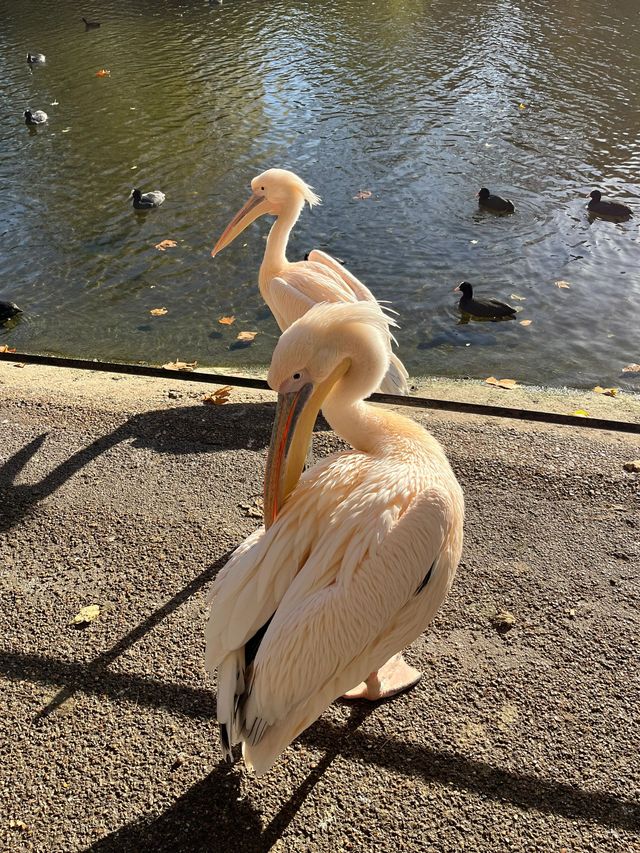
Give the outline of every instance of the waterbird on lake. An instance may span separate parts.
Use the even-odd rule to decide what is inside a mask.
[[[22,309],[14,303],[9,301],[0,300],[0,324],[4,323],[8,320],[20,313],[22,313]]]
[[[24,110],[25,123],[30,126],[36,126],[44,124],[48,120],[48,116],[45,111],[41,110],[32,111],[31,109]]]
[[[512,317],[516,315],[516,309],[509,305],[494,299],[482,299],[474,298],[472,285],[468,281],[463,281],[453,290],[463,294],[459,301],[458,306],[461,311],[476,317],[496,319],[503,318]]]
[[[623,203],[602,199],[602,193],[598,190],[593,190],[590,194],[591,201],[587,204],[587,209],[592,213],[615,218],[627,218],[633,215],[632,209]]]
[[[241,741],[244,761],[260,775],[271,767],[280,753],[339,696],[377,701],[414,687],[422,674],[406,663],[400,652],[425,631],[451,587],[463,545],[464,496],[439,442],[419,424],[401,414],[363,402],[379,386],[389,367],[389,320],[372,301],[315,304],[283,333],[275,347],[268,375],[268,385],[279,393],[265,475],[264,524],[241,544],[213,582],[209,597],[211,608],[206,630],[206,669],[218,671],[217,713],[223,756],[233,761],[232,746]],[[333,428],[353,448],[329,456],[301,474],[319,408]]]
[[[298,219],[306,202],[311,208],[321,200],[305,182],[291,171],[276,168],[268,170],[251,180],[252,195],[226,227],[211,253],[214,257],[259,217],[266,214],[277,217],[268,236],[258,279],[260,292],[275,318],[281,330],[285,330],[315,304],[322,302],[369,302],[376,306],[382,315],[383,310],[369,289],[334,258],[316,248],[308,253],[308,260],[293,262],[287,261],[286,250],[290,232]],[[408,395],[407,372],[403,364],[391,351],[391,335],[389,338],[390,365],[381,387],[382,392]]]
[[[506,212],[511,213],[515,212],[515,207],[511,201],[500,196],[493,194],[485,187],[480,189],[477,195],[480,207],[492,210],[496,212]]]
[[[30,54],[32,53],[27,53],[26,61],[31,65],[44,64],[46,59],[45,55],[40,53]]]
[[[144,193],[139,189],[135,188],[131,192],[131,196],[133,199],[133,207],[137,210],[146,210],[159,207],[160,205],[164,203],[166,197],[164,193],[160,191],[151,191]]]
[[[98,28],[101,26],[100,22],[87,20],[85,17],[82,17],[82,21],[84,22],[86,30],[87,29],[93,29]]]

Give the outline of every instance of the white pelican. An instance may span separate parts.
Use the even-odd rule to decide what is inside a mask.
[[[265,214],[277,216],[267,239],[264,257],[259,272],[259,290],[283,332],[313,305],[322,302],[348,302],[365,301],[373,303],[382,311],[370,290],[333,257],[317,249],[308,252],[308,260],[291,262],[286,259],[286,249],[290,233],[299,217],[306,201],[311,208],[321,200],[306,183],[291,171],[273,168],[263,172],[251,181],[252,195],[227,226],[211,253],[214,257],[260,216]],[[408,394],[407,372],[401,361],[392,353],[389,366],[380,388],[385,393]]]
[[[285,747],[340,695],[377,700],[414,686],[421,675],[398,654],[426,628],[449,590],[460,557],[464,509],[462,491],[439,443],[425,429],[402,415],[362,402],[379,384],[389,364],[388,320],[372,302],[317,304],[285,331],[276,346],[268,376],[269,385],[279,394],[265,477],[265,523],[241,544],[215,580],[209,598],[211,609],[206,631],[206,666],[210,673],[218,667],[217,713],[224,756],[231,759],[231,745],[242,742],[245,763],[260,775],[268,770]],[[319,407],[335,431],[352,445],[354,449],[329,456],[300,476]]]

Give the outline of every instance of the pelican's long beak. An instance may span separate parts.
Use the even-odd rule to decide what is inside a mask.
[[[309,382],[294,391],[286,390],[286,385],[279,391],[276,412],[266,467],[264,493],[264,517],[265,527],[269,528],[276,518],[285,500],[295,487],[302,473],[316,418],[324,401],[336,383],[346,372],[351,364],[350,359],[344,359],[327,378],[317,385]]]
[[[269,203],[265,197],[252,193],[249,199],[237,213],[225,229],[211,252],[212,258],[230,243],[245,229],[260,216],[269,212]]]

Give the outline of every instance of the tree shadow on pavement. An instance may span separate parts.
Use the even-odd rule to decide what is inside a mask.
[[[41,449],[47,438],[47,433],[41,434],[23,447],[0,466],[0,532],[5,532],[20,522],[38,502],[48,497],[85,466],[122,441],[132,441],[134,447],[149,449],[159,453],[181,454],[194,453],[210,453],[238,449],[263,449],[269,444],[273,420],[274,404],[268,403],[228,404],[224,406],[186,406],[163,410],[155,410],[131,416],[126,422],[109,434],[100,437],[59,464],[38,482],[27,484],[14,484],[15,480],[31,460]]]

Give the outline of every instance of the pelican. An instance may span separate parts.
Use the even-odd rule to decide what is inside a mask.
[[[422,675],[398,654],[428,626],[450,588],[461,553],[464,507],[461,489],[438,441],[412,419],[362,401],[379,385],[389,366],[389,321],[373,302],[317,304],[285,331],[276,345],[268,375],[269,386],[279,394],[265,477],[264,524],[239,546],[213,583],[209,596],[210,612],[206,630],[206,669],[211,673],[218,668],[217,709],[222,751],[232,761],[232,746],[241,741],[245,764],[262,776],[288,744],[341,695],[372,700],[386,698],[414,686]],[[318,409],[353,449],[333,454],[301,474]]]
[[[264,257],[259,272],[259,290],[283,332],[313,305],[320,302],[371,302],[382,311],[371,291],[332,256],[317,249],[310,251],[304,261],[289,262],[286,257],[286,249],[290,233],[299,217],[306,201],[311,208],[321,200],[303,180],[291,171],[273,168],[262,173],[251,181],[252,194],[225,229],[210,254],[214,257],[259,217],[264,214],[277,216],[268,236]],[[403,364],[395,355],[391,354],[389,367],[380,388],[384,393],[408,394],[407,372]],[[389,350],[392,344],[389,336]]]

